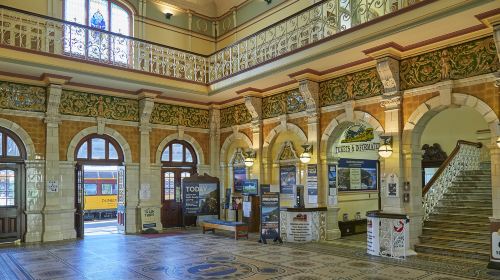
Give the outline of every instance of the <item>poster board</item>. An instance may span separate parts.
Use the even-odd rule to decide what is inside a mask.
[[[280,194],[276,192],[269,192],[261,195],[261,217],[260,221],[261,241],[265,244],[267,239],[271,239],[275,241],[281,241],[280,234]]]
[[[288,212],[288,219],[287,238],[287,242],[307,242],[312,241],[312,212]]]
[[[294,166],[281,166],[280,169],[280,193],[283,194],[288,194],[290,195],[294,193],[294,189],[296,184],[296,167]]]
[[[220,187],[218,178],[209,176],[206,173],[201,176],[197,174],[183,179],[182,190],[183,188],[182,197],[183,222],[186,215],[187,216],[216,215],[220,218]]]
[[[341,158],[339,161],[338,167],[336,171],[337,179],[337,187],[339,192],[344,191],[378,191],[378,161],[376,160],[353,159]]]
[[[258,195],[258,180],[256,179],[248,179],[243,182],[242,190],[242,194],[249,195]]]
[[[318,202],[318,172],[317,165],[315,164],[311,164],[307,166],[307,185],[306,183],[307,191],[307,203],[310,204],[317,204]]]
[[[234,192],[239,192],[240,194],[243,190],[243,184],[246,179],[247,179],[246,174],[246,169],[247,168],[238,166],[239,167],[233,167],[233,176]]]

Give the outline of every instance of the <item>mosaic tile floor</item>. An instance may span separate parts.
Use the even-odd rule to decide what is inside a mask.
[[[201,234],[196,229],[187,232],[171,233],[146,238],[138,235],[118,235],[90,236],[83,240],[11,247],[0,247],[0,279],[107,279],[273,279],[309,280],[322,279],[336,279],[340,280],[361,279],[383,280],[393,279],[446,280],[471,279],[500,279],[500,271],[485,270],[485,263],[474,263],[450,261],[419,257],[411,257],[404,261],[385,258],[367,256],[361,246],[351,246],[352,240],[348,242],[336,241],[332,243],[312,243],[300,245],[287,244],[283,245],[272,244],[264,245],[253,241],[240,240],[236,241],[225,235]]]

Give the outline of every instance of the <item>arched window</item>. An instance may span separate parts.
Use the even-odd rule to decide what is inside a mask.
[[[22,143],[18,136],[6,129],[0,127],[0,162],[20,162],[24,160],[26,156],[26,152]]]
[[[110,137],[105,135],[91,134],[80,141],[75,152],[75,158],[79,161],[92,161],[93,163],[97,163],[102,162],[108,164],[113,164],[120,165],[124,160],[123,153],[119,145],[115,140]]]
[[[100,30],[108,31],[121,34],[127,36],[131,36],[131,14],[129,9],[116,1],[110,0],[64,0],[64,20],[84,25]],[[87,30],[74,26],[69,26],[65,28],[65,52],[75,55],[85,56],[101,61],[115,63],[127,63],[129,50],[128,45],[128,39],[115,36],[109,36],[109,34],[97,31]]]
[[[197,162],[195,154],[193,149],[187,142],[183,141],[173,141],[167,144],[162,153],[161,160],[164,166],[191,166],[195,167]]]

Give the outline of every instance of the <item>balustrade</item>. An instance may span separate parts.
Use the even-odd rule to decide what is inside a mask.
[[[228,77],[318,42],[337,33],[406,7],[423,0],[325,0],[272,25],[259,32],[230,45],[208,56],[201,55],[126,36],[15,9],[0,5],[0,45],[61,56],[145,72],[198,83],[209,84]]]

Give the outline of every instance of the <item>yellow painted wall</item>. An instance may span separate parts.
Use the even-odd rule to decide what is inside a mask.
[[[39,14],[46,15],[48,14],[48,0],[34,0],[36,1],[30,0],[32,1],[24,0],[1,0],[0,4],[3,5],[19,9],[28,11]]]
[[[272,164],[277,157],[280,151],[282,146],[285,141],[292,141],[295,150],[298,156],[300,153],[301,145],[305,142],[299,138],[294,132],[290,131],[283,131],[277,136],[275,141],[271,148],[271,157],[267,160],[269,160],[269,168],[272,168]],[[279,178],[279,170],[273,170],[271,176],[271,180],[270,184],[277,185],[279,186],[280,183]],[[305,176],[301,176],[297,178],[297,184],[304,184],[305,180]],[[281,164],[284,165],[295,165],[293,164]],[[300,172],[303,173],[305,172]]]
[[[449,155],[455,147],[458,140],[465,140],[478,143],[476,131],[480,130],[489,129],[488,125],[484,120],[480,114],[473,109],[468,107],[462,107],[460,108],[456,108],[446,109],[435,116],[428,122],[421,136],[421,145],[427,144],[432,145],[434,142],[440,144],[442,149]]]
[[[378,210],[378,192],[347,193],[340,192],[338,199],[338,205],[340,209],[339,211],[338,218],[341,222],[344,213],[348,214],[349,219],[354,219],[356,212],[360,212],[362,218],[366,217],[366,212],[372,210]]]

